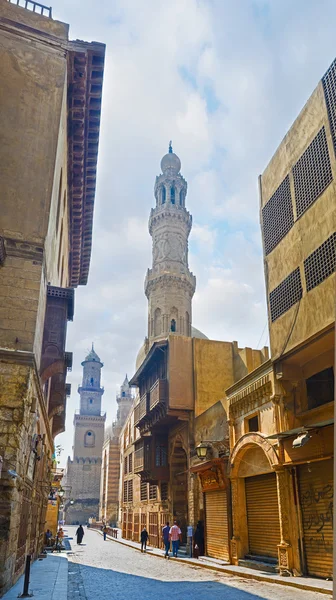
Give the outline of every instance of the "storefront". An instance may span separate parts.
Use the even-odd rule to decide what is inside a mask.
[[[230,509],[229,482],[226,474],[227,462],[223,459],[217,458],[203,464],[192,467],[191,471],[198,474],[200,481],[203,494],[205,513],[205,554],[210,557],[230,562]]]
[[[278,546],[280,539],[280,529],[276,474],[274,473],[269,473],[245,478],[245,486],[247,517],[248,538],[249,548],[248,554],[257,557],[266,557],[278,560]]]

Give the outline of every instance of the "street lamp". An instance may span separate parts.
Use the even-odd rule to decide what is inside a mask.
[[[210,450],[210,445],[207,443],[205,443],[201,442],[196,448],[196,452],[197,456],[200,460],[204,460],[206,458],[209,448]]]

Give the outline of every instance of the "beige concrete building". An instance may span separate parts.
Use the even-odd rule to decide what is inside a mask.
[[[335,319],[336,157],[336,61],[334,61],[283,140],[260,179],[261,220],[272,359],[228,389],[231,456],[229,472],[231,481],[233,514],[231,548],[233,562],[263,569],[277,569],[286,574],[304,574],[326,578],[332,577],[333,501],[334,323]]]
[[[0,267],[0,447],[2,467],[0,486],[0,596],[23,572],[26,553],[36,557],[41,549],[53,466],[54,437],[64,429],[66,398],[70,391],[66,379],[67,370],[71,368],[72,354],[65,351],[67,321],[73,317],[75,287],[86,284],[89,270],[102,85],[105,46],[97,43],[69,42],[68,25],[53,20],[49,9],[30,3],[32,10],[21,8],[5,0],[0,0],[0,114],[2,141],[0,149],[1,164]]]

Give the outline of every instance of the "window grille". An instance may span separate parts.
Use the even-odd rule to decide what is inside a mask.
[[[124,457],[124,474],[127,474],[128,470],[128,457]]]
[[[267,256],[288,232],[294,224],[293,208],[290,187],[289,176],[287,175],[280,185],[265,205],[262,210],[263,231],[265,252]]]
[[[154,500],[157,499],[157,485],[154,485],[150,484],[149,487],[149,498],[150,500]]]
[[[161,500],[163,501],[168,500],[168,482],[161,482]]]
[[[334,233],[304,261],[304,267],[307,292],[314,288],[331,275],[335,271],[336,265],[336,233]]]
[[[322,79],[322,81],[327,109],[333,144],[335,153],[336,156],[336,58]]]
[[[128,482],[126,481],[124,481],[123,488],[123,502],[127,502],[127,496],[128,484],[127,486]]]
[[[128,458],[129,459],[129,463],[128,467],[129,473],[132,473],[133,469],[132,464],[132,453],[131,453]]]
[[[141,482],[140,491],[140,499],[141,501],[145,501],[148,500],[148,484],[145,482]]]
[[[302,287],[299,266],[271,292],[269,297],[271,318],[272,322],[273,322],[283,314],[302,297]]]
[[[321,194],[332,181],[332,174],[325,130],[323,126],[322,128],[294,166],[293,171],[297,217],[300,217]]]
[[[133,480],[129,480],[128,483],[128,502],[132,502],[133,500]]]

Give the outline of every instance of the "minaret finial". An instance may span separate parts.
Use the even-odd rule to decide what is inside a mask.
[[[169,145],[169,153],[173,153],[172,144],[172,140],[170,140]]]

